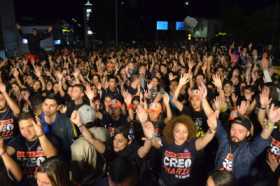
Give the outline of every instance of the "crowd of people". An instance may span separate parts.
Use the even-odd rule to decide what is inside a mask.
[[[279,175],[280,149],[280,82],[271,61],[272,57],[270,47],[264,47],[258,51],[253,44],[241,45],[234,43],[230,45],[211,45],[205,41],[197,41],[176,46],[102,48],[87,52],[81,49],[63,49],[37,57],[23,56],[1,60],[0,65],[1,78],[0,85],[0,153],[1,158],[0,179],[1,185],[40,186],[184,186],[190,185],[197,186],[203,185],[212,186],[272,186],[280,185]]]

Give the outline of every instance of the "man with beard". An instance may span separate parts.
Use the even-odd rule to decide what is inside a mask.
[[[5,138],[3,139],[8,140],[15,136],[17,126],[15,124],[15,120],[16,116],[18,116],[20,112],[20,110],[18,106],[11,98],[8,94],[6,90],[6,86],[2,83],[0,83],[0,137]]]
[[[224,170],[232,172],[237,181],[239,186],[250,185],[250,177],[251,169],[252,165],[256,159],[270,144],[270,136],[272,132],[274,127],[274,123],[280,120],[280,108],[275,109],[272,105],[268,113],[268,121],[266,125],[261,132],[252,139],[248,138],[250,137],[253,126],[250,120],[245,116],[240,116],[233,120],[230,130],[229,136],[220,123],[218,126],[216,136],[218,140],[219,144],[218,150],[216,156],[216,160],[215,165],[216,169]]]
[[[42,105],[42,112],[39,117],[43,127],[44,131],[46,134],[55,136],[58,139],[62,146],[61,147],[63,157],[66,161],[70,159],[70,147],[73,141],[73,127],[71,123],[69,118],[65,116],[65,115],[58,112],[58,102],[57,98],[55,94],[49,94],[44,100],[43,104]]]

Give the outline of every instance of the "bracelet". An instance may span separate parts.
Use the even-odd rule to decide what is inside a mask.
[[[215,133],[217,129],[213,129],[209,128],[208,131],[208,133],[213,134]]]
[[[269,129],[273,129],[274,127],[274,123],[269,121],[268,120],[267,126]]]
[[[44,136],[44,132],[43,134],[36,136],[39,138],[43,136]]]
[[[85,125],[81,124],[77,126],[79,129]]]

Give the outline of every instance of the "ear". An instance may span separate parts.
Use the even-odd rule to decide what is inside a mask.
[[[247,131],[246,137],[249,137],[250,135],[250,131]]]
[[[132,142],[132,140],[129,140],[128,143],[129,146]]]

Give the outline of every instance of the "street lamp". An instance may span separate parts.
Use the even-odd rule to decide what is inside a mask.
[[[89,36],[94,37],[95,33],[95,29],[90,28],[89,23],[93,21],[95,21],[90,19],[90,18],[94,17],[94,12],[95,14],[94,10],[95,10],[94,4],[89,1],[91,0],[87,0],[87,1],[84,5],[84,33],[85,47],[88,48],[89,46]]]

